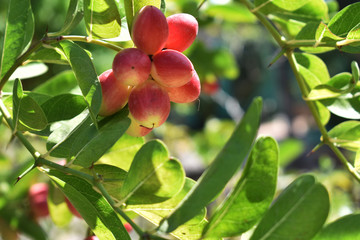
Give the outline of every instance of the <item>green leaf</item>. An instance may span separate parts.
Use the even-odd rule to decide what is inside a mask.
[[[345,38],[350,31],[360,23],[360,15],[358,14],[360,10],[360,2],[352,4],[351,4],[347,6],[344,8],[333,17],[328,24],[328,26],[332,33],[338,36],[343,37]]]
[[[46,94],[50,96],[55,96],[61,94],[65,94],[71,92],[78,92],[81,94],[80,88],[79,90],[78,87],[77,81],[73,72],[73,71],[68,70],[70,71],[64,71],[53,77],[42,84],[36,87],[33,91],[33,92]]]
[[[102,97],[101,87],[93,64],[90,58],[86,52],[81,47],[74,43],[69,41],[63,41],[59,43],[62,49],[64,54],[69,62],[74,72],[83,95],[88,105],[89,111],[94,124],[97,124],[96,117],[99,111],[101,105]]]
[[[2,58],[0,70],[0,78],[2,78],[14,64],[18,56],[29,47],[33,36],[34,30],[34,17],[32,12],[30,0],[12,0],[9,5],[8,14],[6,21],[6,26],[2,54]]]
[[[354,166],[357,171],[359,171],[360,169],[360,151],[359,149],[356,153],[354,162]]]
[[[43,75],[44,74],[48,71],[48,66],[43,63],[31,63],[23,66],[18,67],[13,73],[10,77],[9,80],[13,80],[17,78],[24,80],[25,79],[32,78]]]
[[[175,210],[161,223],[159,229],[164,232],[171,232],[179,226],[194,217],[212,200],[221,192],[227,183],[237,171],[240,167],[243,161],[249,152],[256,135],[260,122],[262,102],[261,98],[256,98],[251,105],[231,137],[227,143],[211,164],[205,171],[200,178],[197,183]]]
[[[254,23],[256,20],[255,16],[250,12],[249,11],[244,5],[236,3],[228,3],[230,4],[222,5],[214,5],[216,4],[211,5],[206,8],[205,13],[210,16],[222,19],[226,21],[237,23]]]
[[[52,33],[48,33],[48,36],[57,36],[67,34],[71,32],[79,23],[82,19],[84,14],[83,4],[83,0],[70,0],[69,6],[67,12],[63,26],[58,32]]]
[[[348,73],[341,73],[331,78],[329,82],[322,84],[318,85],[312,89],[307,97],[307,99],[312,100],[319,100],[331,98],[336,98],[347,93],[351,92],[356,86],[357,82],[355,82],[352,75]]]
[[[116,114],[115,114],[99,123],[99,129],[96,129],[94,125],[89,128],[87,128],[84,132],[80,133],[76,139],[72,148],[72,152],[75,156],[73,164],[79,165],[85,167],[89,167],[95,162],[108,150],[112,147],[125,132],[128,128],[130,124],[130,119],[127,118],[128,112],[123,110]]]
[[[358,227],[360,223],[360,214],[351,214],[342,217],[331,223],[325,226],[313,240],[339,240],[337,239],[346,240],[354,240],[359,239],[360,233],[360,231]]]
[[[98,163],[110,164],[111,165],[116,166],[127,171],[129,170],[132,162],[136,154],[143,145],[144,143],[144,139],[139,137],[133,137],[126,134],[124,134],[106,154],[100,159]]]
[[[56,187],[52,184],[49,184],[49,190],[47,198],[47,200],[49,211],[50,216],[52,220],[56,226],[61,227],[67,226],[70,222],[73,216],[68,207],[65,201],[65,197],[63,193]]]
[[[329,121],[331,116],[330,112],[327,108],[322,102],[318,101],[315,102],[316,107],[321,119],[320,119],[322,124],[325,126]]]
[[[360,122],[358,121],[346,121],[339,124],[333,128],[329,131],[329,136],[331,140],[336,146],[340,147],[356,152],[360,149]]]
[[[162,219],[170,214],[176,207],[185,197],[195,184],[196,182],[186,177],[183,188],[180,192],[170,199],[160,203],[150,204],[130,205],[126,205],[126,210],[130,210],[135,212],[154,224],[159,225]],[[187,222],[178,227],[175,231],[171,232],[171,234],[181,239],[188,240],[197,240],[201,238],[201,234],[203,229],[207,222],[205,219],[206,214],[206,210],[204,207],[196,216]]]
[[[311,0],[268,0],[266,1],[255,1],[255,5],[260,8],[263,6],[268,5],[266,4],[271,3],[280,8],[287,10],[292,11],[296,10],[300,8],[309,2]],[[260,4],[261,2],[261,6]]]
[[[316,181],[314,177],[310,175],[303,175],[290,184],[280,195],[262,219],[258,225],[250,239],[253,240],[261,239],[296,240],[300,239],[305,240],[312,239],[321,228],[327,218],[329,210],[329,196],[324,186]]]
[[[317,29],[315,36],[315,40],[319,42],[334,42],[338,41],[343,40],[343,38],[338,36],[334,34],[324,22],[320,22],[320,23]]]
[[[51,98],[41,105],[42,108],[46,116],[49,123],[64,120],[68,120],[75,117],[83,111],[87,106],[82,96],[70,94],[62,94]]]
[[[162,5],[162,0],[127,0],[129,1],[124,1],[124,5],[125,9],[127,22],[128,24],[128,28],[130,31],[131,33],[132,25],[132,24],[134,17],[142,7],[149,5],[152,5],[160,9]]]
[[[69,64],[67,60],[64,56],[60,54],[53,48],[43,48],[38,51],[37,50],[34,54],[33,53],[29,59],[31,61],[48,63],[55,64],[61,64],[65,65]]]
[[[301,75],[304,79],[309,87],[311,89],[320,84],[328,82],[330,79],[329,73],[326,64],[318,57],[314,55],[305,53],[295,53],[295,57],[299,68],[299,71]]]
[[[84,16],[87,33],[90,38],[98,39],[107,38],[114,38],[120,36],[121,26],[121,18],[115,0],[84,0]]]
[[[168,151],[164,144],[158,140],[148,141],[145,145],[144,144],[135,156],[121,190],[120,193],[121,198],[120,201],[127,204],[141,204],[161,202],[170,198],[180,191],[184,183],[185,174],[180,163],[174,159],[170,159]]]
[[[131,240],[121,221],[113,209],[103,196],[93,189],[93,187],[87,181],[71,175],[68,175],[52,170],[47,173],[48,175],[66,196],[78,211],[94,233],[101,239],[106,239],[110,240],[114,239],[119,240]]]
[[[12,103],[13,109],[13,123],[15,127],[16,130],[19,119],[19,115],[21,103],[24,93],[23,94],[23,89],[21,81],[18,79],[16,79],[14,83],[13,92],[13,105]]]
[[[255,225],[261,218],[272,202],[276,188],[279,160],[278,146],[275,140],[269,137],[264,137],[257,140],[253,148],[244,170],[243,174],[232,191],[218,208],[210,219],[203,232],[203,236],[222,237],[233,237],[245,232]]]

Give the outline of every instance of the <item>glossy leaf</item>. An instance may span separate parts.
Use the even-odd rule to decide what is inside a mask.
[[[14,83],[13,92],[13,102],[12,107],[13,111],[13,123],[15,127],[16,130],[19,119],[19,115],[21,104],[22,99],[24,95],[23,90],[22,84],[20,80],[18,79],[16,79]]]
[[[340,147],[356,152],[360,149],[360,122],[358,121],[346,121],[339,124],[333,128],[329,131],[329,136],[331,140],[336,146]]]
[[[2,52],[2,58],[0,70],[0,79],[5,75],[15,62],[18,56],[29,47],[34,33],[34,17],[32,12],[30,0],[11,0],[9,6],[8,15],[6,21],[6,27],[5,31],[3,47]]]
[[[84,16],[87,33],[90,38],[98,39],[107,38],[114,38],[120,36],[121,26],[121,18],[115,0],[84,0]]]
[[[79,114],[85,109],[87,105],[82,96],[78,95],[68,94],[62,94],[51,98],[41,105],[42,108],[46,116],[49,123],[64,120],[68,120],[75,117]]]
[[[275,140],[269,137],[259,138],[253,148],[244,170],[243,174],[231,192],[211,217],[203,232],[203,236],[231,237],[239,235],[254,226],[261,218],[272,202],[276,189],[279,160],[278,146]]]
[[[101,91],[101,87],[93,64],[89,56],[81,47],[74,43],[69,41],[63,41],[59,43],[62,49],[64,54],[69,62],[75,74],[78,84],[87,103],[92,120],[96,125],[96,117],[99,111],[101,104],[102,98]]]
[[[73,164],[79,165],[85,167],[89,167],[99,159],[106,151],[110,149],[125,132],[128,128],[130,124],[130,119],[127,118],[128,112],[124,110],[99,123],[99,129],[96,129],[94,125],[92,125],[84,131],[79,134],[75,140],[72,147],[72,152],[75,156]]]
[[[303,175],[290,184],[280,195],[267,212],[258,225],[250,239],[253,240],[261,239],[294,240],[310,240],[320,230],[328,215],[329,209],[329,196],[325,188],[321,183],[317,182],[313,176],[309,175]]]
[[[125,229],[118,216],[110,205],[103,196],[93,189],[93,187],[87,181],[71,175],[68,175],[52,170],[47,173],[53,181],[62,191],[85,220],[93,232],[101,239],[130,240],[130,237]]]
[[[359,239],[360,233],[360,231],[358,227],[360,223],[360,214],[352,214],[341,217],[325,226],[313,240],[339,240],[337,239],[346,240],[354,240]]]
[[[53,77],[48,80],[42,84],[36,87],[33,91],[37,93],[41,93],[46,94],[50,96],[54,96],[71,92],[77,92],[80,94],[82,93],[78,87],[77,81],[73,72],[73,71],[68,70],[70,71],[64,71]]]
[[[331,31],[328,27],[324,22],[320,22],[320,23],[317,29],[315,36],[315,40],[319,42],[334,42],[338,41],[343,40],[343,38],[336,35],[332,32]]]
[[[244,159],[247,155],[255,138],[260,122],[262,102],[261,98],[256,98],[253,102],[227,143],[211,164],[200,177],[197,183],[175,210],[161,223],[159,230],[165,232],[171,232],[181,225],[195,216],[212,200],[220,193],[228,182],[241,166]]]
[[[48,71],[48,66],[43,63],[30,63],[23,66],[18,67],[13,73],[10,77],[9,80],[14,80],[17,78],[24,80],[27,79],[32,78],[43,75],[44,74]]]
[[[124,1],[124,5],[126,14],[126,17],[128,25],[128,28],[131,32],[132,26],[131,28],[134,17],[142,7],[149,5],[152,5],[160,9],[162,4],[162,0],[127,0],[129,1]]]
[[[181,165],[176,159],[170,159],[168,151],[164,144],[158,140],[155,140],[148,142],[142,147],[135,156],[121,190],[120,193],[121,198],[120,201],[129,204],[141,204],[161,202],[170,198],[180,191],[184,183],[184,179],[185,175]]]
[[[327,67],[323,61],[318,57],[314,55],[305,53],[295,53],[295,57],[299,68],[299,71],[301,75],[304,79],[309,87],[311,89],[320,84],[328,82],[330,78]]]
[[[360,23],[360,15],[358,14],[360,10],[360,2],[352,4],[351,4],[347,6],[344,8],[333,17],[328,24],[328,26],[332,33],[338,36],[342,37],[346,37],[349,32],[356,26]]]
[[[65,197],[63,193],[56,187],[52,184],[49,184],[49,190],[47,200],[49,211],[50,216],[55,225],[59,227],[63,227],[69,224],[73,216],[68,207],[65,201]]]
[[[65,65],[69,64],[67,60],[64,56],[60,54],[53,48],[43,48],[38,51],[37,50],[34,54],[33,53],[29,59],[31,61],[48,63],[57,64],[61,64]]]
[[[63,26],[58,32],[54,33],[50,33],[47,35],[52,36],[57,36],[67,34],[71,32],[71,30],[77,26],[83,18],[84,11],[83,6],[83,0],[70,0],[69,6],[67,12]]]
[[[186,177],[183,188],[180,192],[170,199],[160,203],[151,204],[129,205],[126,206],[126,210],[130,210],[135,212],[154,224],[159,225],[162,219],[170,214],[183,199],[188,193],[195,184],[196,182]],[[185,240],[197,240],[201,238],[201,234],[203,229],[207,222],[205,219],[206,214],[206,210],[204,207],[196,216],[184,224],[180,226],[174,231],[170,234]]]

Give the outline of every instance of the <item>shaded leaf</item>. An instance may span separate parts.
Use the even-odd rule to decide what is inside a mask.
[[[336,146],[340,147],[356,152],[360,149],[360,122],[358,121],[346,121],[337,125],[329,131],[329,136],[331,140]]]
[[[184,183],[184,179],[185,175],[181,165],[177,160],[171,159],[169,158],[169,154],[167,149],[163,143],[157,140],[152,140],[154,141],[147,142],[136,154],[129,170],[127,176],[120,192],[121,199],[118,200],[127,204],[141,204],[161,202],[170,198],[180,191]]]
[[[243,174],[231,192],[211,217],[203,232],[203,236],[231,237],[239,235],[254,226],[261,218],[273,200],[276,188],[279,161],[278,150],[278,146],[275,140],[269,137],[259,138],[253,148],[244,170]]]
[[[47,173],[53,181],[62,191],[85,220],[93,232],[101,239],[131,240],[127,232],[118,216],[110,205],[103,196],[93,189],[93,187],[86,181],[72,175],[68,175],[52,170]]]
[[[29,47],[33,36],[34,30],[34,17],[32,12],[30,0],[11,0],[9,6],[8,15],[6,21],[6,27],[5,31],[3,47],[2,52],[2,58],[0,70],[0,79],[5,75],[15,62],[18,56]]]
[[[177,227],[186,222],[195,216],[212,200],[221,192],[227,183],[237,171],[240,167],[244,159],[249,152],[256,135],[260,122],[262,102],[261,98],[256,98],[250,106],[248,110],[227,143],[211,164],[201,176],[196,184],[181,203],[160,225],[159,230],[165,232],[173,232]]]
[[[98,39],[107,38],[112,38],[120,36],[121,26],[121,18],[115,0],[84,0],[84,16],[87,33],[90,38]]]
[[[328,215],[329,209],[329,196],[324,186],[316,181],[314,177],[310,175],[303,175],[290,184],[280,195],[262,219],[258,225],[250,239],[252,240],[261,239],[294,240],[310,240],[320,230]]]
[[[43,48],[38,51],[37,50],[34,54],[33,53],[29,59],[31,61],[42,62],[47,63],[58,64],[62,64],[66,65],[69,64],[67,60],[64,56],[60,54],[53,48]]]
[[[351,214],[342,217],[333,222],[330,223],[323,228],[316,236],[313,240],[339,240],[337,239],[346,240],[358,240],[360,235],[360,231],[358,227],[360,223],[360,214]]]
[[[96,117],[99,111],[101,104],[102,98],[101,87],[93,64],[89,56],[81,47],[74,43],[69,41],[63,41],[59,43],[62,49],[64,54],[69,62],[75,74],[78,84],[85,99],[88,105],[90,115],[94,123],[97,124]]]

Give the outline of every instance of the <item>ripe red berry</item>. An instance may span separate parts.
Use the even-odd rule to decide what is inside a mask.
[[[191,62],[185,55],[180,52],[175,50],[168,49],[162,51],[158,53],[153,56],[153,62],[151,72],[152,77],[160,84],[166,87],[179,87],[184,85],[189,82],[193,74],[194,70],[193,66]]]
[[[129,110],[134,119],[142,126],[151,129],[159,126],[165,122],[170,112],[170,100],[167,92],[159,85],[154,81],[149,79],[144,83],[133,88],[128,101]]]
[[[126,85],[135,86],[142,83],[147,80],[151,70],[151,61],[148,55],[139,49],[135,48],[128,48],[119,52],[115,57],[113,61],[112,67],[114,75],[119,82]]]
[[[100,108],[99,115],[104,116],[108,116],[113,114],[121,109],[126,105],[131,88],[129,86],[122,84],[118,81],[116,79],[111,68],[100,75],[99,78],[102,90],[102,103]]]
[[[28,194],[29,204],[30,204],[31,210],[35,218],[39,218],[48,216],[49,215],[49,211],[47,201],[48,189],[48,185],[45,183],[36,183],[30,187]]]
[[[168,25],[169,29],[169,34],[168,39],[166,43],[165,48],[172,49],[182,52],[188,48],[192,44],[196,37],[198,32],[198,23],[196,19],[190,14],[181,13],[179,14],[175,14],[168,17],[167,18]]]
[[[94,236],[90,236],[85,239],[86,240],[99,240],[99,238],[97,236],[93,235]]]
[[[129,223],[125,223],[124,226],[127,231],[127,232],[131,232],[133,228],[132,227]]]
[[[158,8],[154,6],[150,5],[143,7],[135,17],[133,22],[132,29],[132,39],[137,48],[141,49],[143,51],[147,54],[152,55],[164,48],[168,37],[168,26],[166,18],[162,12]]]
[[[211,96],[212,95],[216,94],[219,91],[220,87],[219,82],[216,80],[212,80],[214,81],[205,81],[202,83],[202,87],[203,93],[204,93]]]
[[[193,76],[189,82],[182,86],[173,88],[165,88],[169,95],[170,101],[177,103],[187,103],[191,102],[195,100],[199,97],[201,90],[201,86],[199,78],[195,70]]]

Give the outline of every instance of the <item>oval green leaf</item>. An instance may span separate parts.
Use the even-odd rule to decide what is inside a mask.
[[[360,122],[358,121],[346,121],[339,124],[333,128],[329,131],[329,136],[331,140],[336,146],[340,147],[356,152],[360,149]]]
[[[208,168],[207,168],[193,188],[175,210],[160,225],[159,230],[165,232],[171,232],[181,225],[195,216],[212,200],[221,192],[227,183],[238,170],[250,150],[256,135],[260,122],[262,103],[261,98],[256,98],[250,106],[248,110],[227,143]]]
[[[276,189],[279,160],[278,146],[276,141],[272,138],[267,137],[258,139],[252,150],[249,158],[244,170],[243,174],[231,192],[224,201],[215,211],[208,224],[205,228],[203,234],[204,236],[221,237],[233,237],[247,231],[259,221],[272,202]]]
[[[49,184],[49,190],[47,200],[49,211],[50,216],[52,220],[56,226],[61,227],[67,226],[70,222],[73,216],[68,207],[65,201],[65,197],[63,193],[56,187],[55,188],[54,184]]]
[[[303,175],[290,184],[280,195],[267,212],[258,225],[250,239],[251,240],[264,240],[268,239],[287,240],[309,240],[313,238],[323,225],[328,215],[329,209],[329,196],[327,191],[323,185],[317,182],[313,176],[309,175]]]

